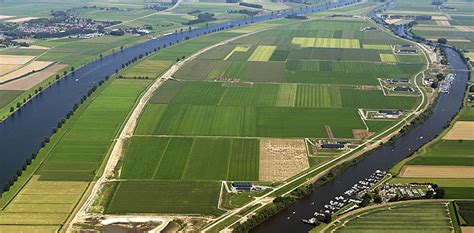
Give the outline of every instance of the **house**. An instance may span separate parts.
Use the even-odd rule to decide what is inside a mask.
[[[398,86],[392,89],[395,91],[402,92],[414,92],[413,88],[409,86]]]
[[[321,148],[326,149],[343,149],[345,146],[345,144],[337,144],[339,143],[333,144],[328,143],[326,144],[321,144]]]
[[[253,186],[254,185],[250,182],[233,182],[232,184],[232,188],[236,190],[241,190],[248,191],[252,190]]]
[[[404,54],[416,54],[417,52],[417,50],[415,49],[400,49],[396,52]]]
[[[407,78],[401,78],[397,79],[390,79],[387,81],[391,84],[398,83],[409,83],[409,79]]]
[[[379,114],[391,115],[395,115],[399,116],[404,112],[401,110],[379,110],[379,112],[378,110]]]

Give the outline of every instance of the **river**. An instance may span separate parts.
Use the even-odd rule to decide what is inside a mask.
[[[433,109],[432,115],[426,119],[423,123],[411,129],[408,133],[403,135],[392,144],[386,144],[378,148],[372,152],[359,163],[346,169],[333,180],[319,187],[314,189],[311,195],[298,201],[287,209],[272,217],[252,230],[253,233],[266,232],[306,232],[313,228],[313,226],[301,222],[301,219],[307,219],[312,217],[315,212],[324,208],[324,206],[336,197],[341,195],[360,180],[362,180],[368,177],[377,170],[385,170],[387,171],[399,162],[409,156],[415,151],[438,136],[456,115],[462,106],[464,98],[466,86],[468,81],[468,68],[458,53],[454,50],[450,48],[444,48],[447,54],[450,67],[454,71],[455,77],[449,93],[441,93],[437,102]]]
[[[188,38],[193,38],[201,36],[209,32],[231,27],[236,27],[278,18],[283,18],[290,14],[305,14],[334,8],[358,2],[358,0],[342,0],[336,3],[317,6],[310,6],[273,14],[269,14],[230,21],[206,27],[199,28],[151,40],[125,49],[121,51],[90,63],[76,70],[74,74],[69,74],[66,78],[47,88],[39,95],[26,104],[19,110],[0,124],[0,193],[3,192],[4,185],[8,182],[33,154],[39,150],[41,143],[45,137],[49,137],[53,134],[53,130],[57,125],[72,109],[91,88],[108,75],[112,75],[126,62],[146,52],[151,52],[156,48],[165,46],[171,42],[182,41]]]

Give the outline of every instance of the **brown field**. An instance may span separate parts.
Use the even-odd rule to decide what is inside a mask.
[[[45,50],[49,49],[48,47],[36,45],[31,45],[28,47],[20,47],[20,49],[32,49],[41,50]]]
[[[464,32],[474,32],[474,26],[453,26],[458,30]]]
[[[21,65],[26,63],[34,58],[34,56],[26,56],[8,55],[0,55],[0,64],[9,65]]]
[[[407,165],[402,168],[400,175],[401,177],[424,178],[474,178],[474,166],[436,166],[414,165]]]
[[[44,61],[34,61],[29,64],[21,68],[7,74],[0,77],[0,84],[3,83],[13,80],[19,77],[34,71],[38,71],[43,69],[52,64],[54,62]]]
[[[283,181],[309,168],[309,164],[305,144],[303,139],[294,140],[292,139],[261,139],[260,144],[260,162],[259,179],[262,181]]]
[[[19,18],[8,20],[5,22],[10,22],[17,23],[26,22],[34,19],[38,19],[35,17],[22,17],[24,18]]]
[[[443,138],[443,139],[448,140],[474,140],[474,122],[468,121],[459,121],[454,124],[454,125]]]
[[[52,76],[65,67],[66,67],[66,65],[60,64],[55,64],[50,67],[46,68],[46,69],[29,75],[23,78],[16,80],[14,80],[4,84],[0,84],[0,90],[26,90],[30,89],[44,80]]]
[[[445,16],[441,16],[441,15],[439,16],[432,16],[432,20],[439,21],[448,21],[449,19],[449,18]]]
[[[15,16],[1,15],[0,16],[0,20],[3,19],[11,18]]]
[[[369,132],[368,130],[358,129],[353,129],[352,131],[355,139],[362,140],[367,138],[374,134],[373,132]]]
[[[437,23],[437,24],[441,26],[451,26],[451,23],[450,25],[449,21],[444,20],[440,20],[435,22]]]
[[[0,64],[0,76],[1,76],[16,69],[20,67],[21,65],[5,64]]]
[[[474,227],[461,227],[461,232],[464,233],[474,233]]]

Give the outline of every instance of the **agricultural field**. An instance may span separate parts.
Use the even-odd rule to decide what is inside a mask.
[[[110,214],[123,213],[161,213],[213,215],[218,215],[224,212],[216,208],[219,198],[220,182],[208,182],[200,181],[196,182],[174,181],[125,181],[119,183],[111,200],[106,212]]]
[[[259,141],[255,139],[218,139],[184,138],[154,137],[133,137],[129,142],[125,154],[124,164],[121,173],[121,177],[128,180],[133,179],[176,180],[245,180],[254,181],[258,180],[259,162]]]
[[[428,204],[401,204],[375,208],[359,213],[355,216],[350,215],[345,217],[333,226],[328,229],[328,231],[335,232],[381,232],[379,231],[389,232],[452,232],[453,224],[450,215],[455,213],[450,213],[446,203],[432,203]]]
[[[149,81],[137,80],[110,80],[97,90],[97,95],[86,102],[76,112],[51,139],[50,143],[41,151],[25,173],[32,173],[32,178],[20,182],[25,182],[25,186],[9,201],[12,196],[9,192],[4,193],[0,202],[2,210],[0,214],[0,231],[6,231],[31,227],[40,230],[57,230],[62,226],[96,174],[106,155],[116,133],[141,92],[147,85]],[[36,168],[37,170],[29,171]]]
[[[417,25],[411,30],[415,34],[430,40],[436,40],[439,38],[445,38],[448,40],[448,44],[468,51],[474,51],[474,9],[471,2],[467,1],[460,1],[448,0],[444,6],[440,9],[432,5],[427,0],[416,1],[402,0],[397,2],[394,8],[388,11],[389,14],[408,15],[419,15],[432,16],[431,20],[417,20]]]
[[[191,189],[188,185],[212,185],[211,190],[219,189],[222,181],[282,182],[313,166],[319,165],[330,159],[331,155],[324,159],[309,158],[303,138],[362,140],[354,132],[377,133],[393,125],[396,121],[363,121],[357,109],[399,109],[410,111],[419,104],[419,96],[384,96],[377,78],[400,77],[411,78],[424,67],[424,58],[420,55],[414,55],[415,59],[399,59],[399,55],[392,53],[389,62],[380,58],[391,53],[391,47],[405,43],[380,31],[366,32],[360,30],[372,24],[359,20],[340,19],[332,21],[288,22],[282,26],[267,23],[254,25],[217,34],[222,39],[267,28],[267,30],[240,38],[207,51],[182,66],[174,75],[155,91],[140,117],[133,135],[127,142],[119,175],[124,180],[111,192],[112,200],[105,208],[107,213],[182,213],[195,214],[195,205],[201,205],[206,214],[216,214],[216,192],[200,193],[206,203],[190,203],[179,197],[170,198],[172,205],[156,203],[156,199],[148,198],[147,190],[159,196]],[[197,39],[168,49],[160,51],[125,72],[145,73],[146,67],[153,62],[173,61],[182,56],[188,56],[200,46],[211,45]],[[147,196],[134,205],[135,198],[127,196],[128,193]],[[142,181],[148,189],[138,188]],[[153,185],[160,186],[162,190],[155,189]]]

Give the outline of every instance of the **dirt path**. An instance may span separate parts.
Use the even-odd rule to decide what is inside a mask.
[[[226,44],[237,39],[264,31],[269,29],[261,30],[241,35],[224,41],[203,49],[183,60],[176,63],[154,82],[145,92],[142,96],[129,116],[127,121],[115,142],[112,150],[109,156],[102,175],[93,185],[91,188],[90,195],[87,196],[84,202],[67,227],[67,231],[70,231],[75,223],[82,222],[86,219],[94,215],[87,212],[92,205],[104,183],[113,177],[113,173],[122,155],[124,142],[133,135],[138,119],[142,112],[146,104],[152,96],[155,91],[178,70],[185,64],[205,52],[216,47]]]

